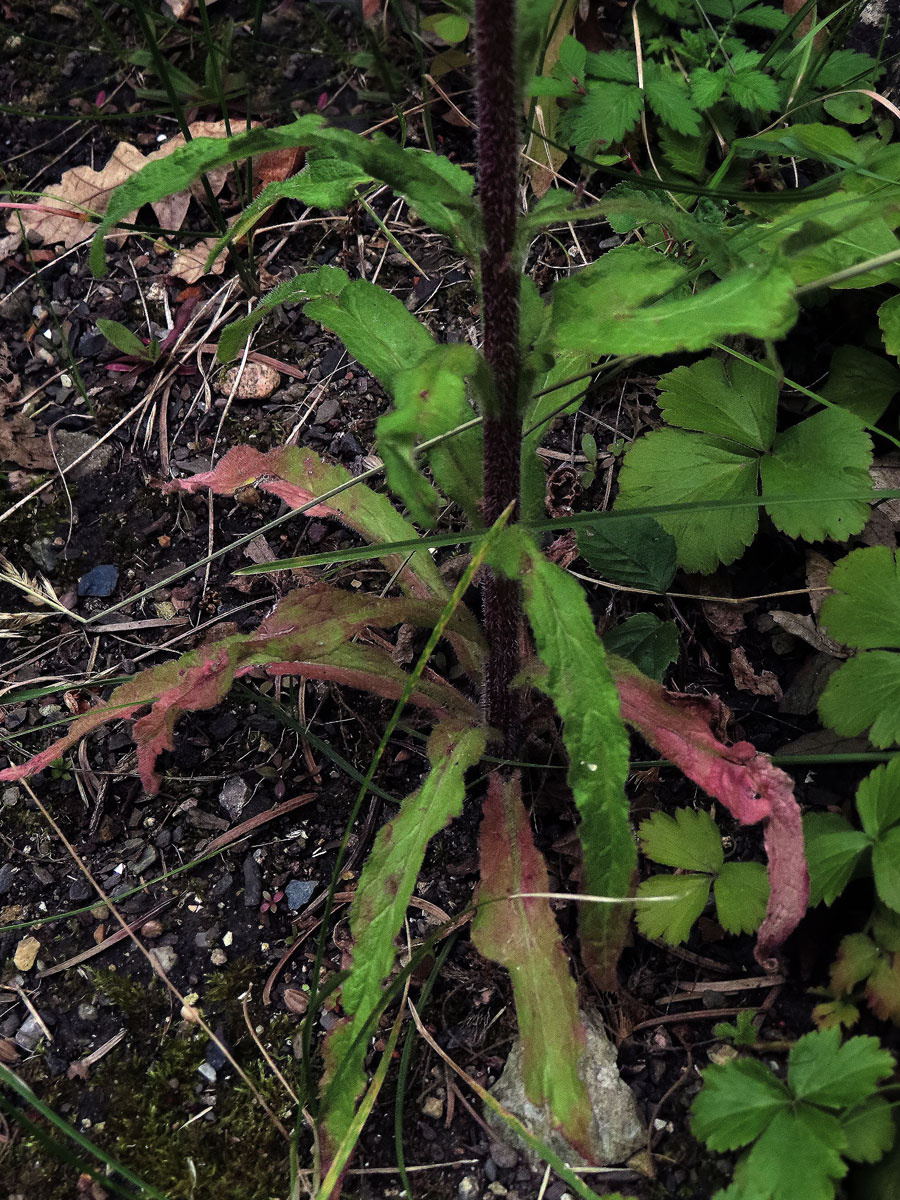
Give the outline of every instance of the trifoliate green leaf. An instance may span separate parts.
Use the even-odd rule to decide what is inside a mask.
[[[876,1163],[893,1144],[895,1133],[892,1106],[882,1097],[876,1096],[839,1118],[846,1140],[845,1156],[855,1162]]]
[[[724,859],[720,832],[711,817],[705,811],[679,807],[674,816],[658,811],[641,823],[638,832],[643,855],[662,865],[715,874],[722,866]]]
[[[592,81],[586,94],[579,103],[563,114],[560,123],[561,134],[571,143],[577,146],[587,146],[594,142],[600,142],[606,144],[618,142],[637,124],[643,107],[643,93],[635,86],[603,81],[599,82]]]
[[[820,395],[856,415],[864,422],[872,424],[878,421],[900,388],[900,370],[882,355],[873,353],[859,346],[845,345],[837,348],[833,354],[827,381],[819,390]]]
[[[651,613],[638,613],[608,631],[603,639],[607,651],[628,659],[636,665],[641,672],[661,683],[670,664],[677,660],[679,647],[677,630],[674,621],[664,622]]]
[[[838,1118],[811,1105],[798,1105],[793,1111],[777,1113],[766,1130],[743,1160],[735,1178],[742,1186],[748,1200],[834,1200],[835,1180],[842,1178],[848,1171],[840,1152],[845,1147],[845,1139]]]
[[[670,430],[660,430],[639,438],[626,453],[619,479],[620,491],[616,506],[623,509],[647,506],[754,497],[757,493],[758,459],[749,451],[744,453],[713,437]],[[689,571],[712,572],[719,563],[730,563],[739,557],[754,538],[758,523],[757,509],[747,508],[659,516],[659,523],[675,537],[680,565]]]
[[[728,1063],[709,1067],[703,1073],[703,1087],[694,1100],[691,1109],[691,1132],[712,1150],[719,1153],[744,1147],[762,1134],[776,1116],[790,1105],[790,1093],[769,1068],[751,1059],[737,1059]]]
[[[900,654],[887,651],[874,650],[862,653],[845,663],[831,676],[819,702],[819,713],[825,724],[842,736],[855,736],[868,729],[869,740],[878,748],[887,748],[900,741]]]
[[[670,425],[731,439],[753,449],[763,451],[769,449],[775,436],[777,400],[777,384],[770,376],[749,364],[736,360],[725,362],[709,356],[689,366],[678,367],[659,379],[659,405],[666,422]]]
[[[825,599],[819,616],[829,635],[849,646],[860,649],[875,649],[883,647],[900,648],[900,565],[891,550],[883,545],[855,550],[838,562],[831,573],[828,582],[833,591]]]
[[[720,870],[714,884],[714,895],[719,923],[726,932],[733,934],[756,932],[764,919],[770,891],[766,870],[760,862],[727,862]]]
[[[766,508],[775,525],[790,537],[814,541],[829,537],[842,542],[862,530],[869,516],[869,505],[863,500],[841,498],[866,492],[870,486],[869,469],[872,459],[872,443],[859,418],[844,410],[830,409],[815,415],[779,434],[771,451],[760,463],[763,496],[819,495],[828,498],[818,505],[767,504]]]
[[[881,1080],[893,1072],[894,1061],[890,1053],[882,1048],[876,1037],[853,1037],[842,1044],[839,1029],[809,1032],[796,1042],[789,1053],[787,1079],[792,1092],[799,1099],[828,1108],[838,1108],[860,1104],[869,1099]]]
[[[636,920],[639,928],[646,937],[658,938],[673,946],[686,941],[695,922],[702,913],[707,901],[712,880],[708,875],[687,874],[683,875],[659,875],[653,876],[641,883],[637,890],[637,898],[653,898],[652,903],[636,904]],[[655,899],[659,897],[672,897],[668,900]]]
[[[690,89],[683,77],[673,69],[659,64],[648,63],[645,69],[645,91],[648,103],[660,120],[677,132],[687,135],[699,134],[702,126],[701,119],[692,101]]]
[[[876,838],[900,822],[900,756],[896,756],[887,764],[877,767],[860,782],[856,795],[856,804],[864,831],[872,838]]]
[[[726,82],[724,69],[714,71],[701,67],[692,72],[690,76],[691,91],[695,106],[701,111],[710,108],[720,100],[724,92]]]
[[[871,844],[866,834],[856,830],[840,815],[828,813],[811,813],[803,817],[804,845],[810,877],[810,890],[809,903],[811,907],[823,902],[830,906],[846,887],[861,856]]]
[[[895,826],[879,837],[872,849],[872,865],[877,893],[882,902],[895,911],[900,912],[900,827]]]
[[[658,592],[665,592],[671,584],[676,570],[676,546],[671,534],[652,518],[635,517],[633,521],[600,520],[594,525],[581,527],[578,532],[578,549],[590,567],[608,581]]]

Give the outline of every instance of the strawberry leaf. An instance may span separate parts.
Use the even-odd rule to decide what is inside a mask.
[[[829,1029],[806,1034],[793,1045],[789,1054],[787,1078],[789,1087],[798,1099],[829,1108],[859,1105],[871,1096],[882,1079],[890,1075],[894,1068],[894,1061],[890,1053],[882,1048],[876,1037],[853,1037],[842,1044],[839,1029]]]
[[[873,650],[859,654],[842,665],[829,679],[818,705],[820,716],[826,725],[842,736],[855,736],[868,729],[868,738],[875,747],[886,748],[900,742],[900,654],[888,651]]]
[[[857,346],[845,345],[837,347],[832,356],[828,378],[818,392],[822,397],[854,414],[867,424],[878,421],[900,388],[900,370],[883,356]]]
[[[774,1118],[790,1104],[790,1093],[768,1067],[749,1059],[736,1059],[725,1064],[708,1067],[703,1073],[703,1087],[694,1100],[691,1109],[691,1132],[712,1150],[719,1153],[744,1147],[762,1134]]]
[[[872,838],[876,838],[900,822],[900,756],[896,756],[887,764],[877,767],[861,781],[856,794],[856,805],[864,831]]]
[[[855,1162],[873,1163],[878,1161],[893,1145],[896,1132],[892,1107],[883,1097],[874,1096],[841,1117],[841,1125],[846,1141],[845,1156]]]
[[[877,893],[883,903],[893,910],[900,913],[900,826],[894,826],[878,838],[872,849],[872,866]]]
[[[750,364],[735,360],[724,361],[708,356],[689,366],[678,367],[660,378],[658,403],[664,418],[669,425],[730,439],[760,452],[769,450],[776,435],[777,384],[774,379]]]
[[[848,994],[872,973],[880,958],[879,947],[868,937],[862,933],[846,935],[841,941],[836,958],[831,968],[830,975],[831,986],[839,994]]]
[[[723,865],[714,882],[714,896],[719,923],[725,931],[732,934],[756,932],[764,920],[769,896],[769,884],[763,864],[752,862],[740,863],[728,862]]]
[[[549,890],[546,865],[535,848],[517,774],[506,780],[498,770],[491,774],[479,839],[481,874],[472,939],[480,953],[510,971],[523,1052],[523,1075],[526,1094],[533,1105],[546,1106],[571,1145],[591,1158],[591,1103],[577,1067],[587,1039],[578,1010],[577,994],[555,917],[547,898],[516,894]]]
[[[721,868],[724,860],[721,837],[717,826],[705,811],[679,808],[673,817],[666,813],[656,812],[641,823],[638,832],[642,854],[662,865],[714,874]]]
[[[883,545],[854,550],[836,564],[829,577],[829,585],[832,591],[824,600],[820,614],[822,623],[833,638],[849,646],[860,649],[875,649],[885,647],[900,649],[900,567],[893,552]]]
[[[846,887],[861,857],[870,846],[871,840],[866,834],[856,830],[840,815],[828,813],[810,813],[803,817],[803,830],[806,854],[810,877],[810,907],[823,902],[830,906]]]
[[[652,679],[661,682],[669,665],[677,660],[679,649],[677,629],[673,621],[664,622],[651,613],[637,613],[605,633],[603,641],[607,651],[626,658]]]
[[[641,883],[637,890],[638,901],[650,899],[651,903],[637,903],[636,908],[636,920],[639,928],[646,937],[662,939],[666,944],[674,946],[686,941],[695,922],[702,913],[709,896],[711,879],[709,875],[691,874],[677,875],[666,874],[653,876]]]
[[[837,1117],[813,1106],[800,1104],[791,1112],[778,1112],[735,1172],[738,1184],[746,1189],[739,1196],[773,1200],[830,1200],[834,1200],[835,1181],[847,1174],[847,1167],[840,1156],[847,1143]],[[757,1180],[762,1186],[762,1190],[753,1187]]]

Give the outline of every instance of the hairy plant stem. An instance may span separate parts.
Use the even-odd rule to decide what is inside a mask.
[[[480,257],[483,352],[493,374],[494,391],[484,416],[484,519],[491,526],[510,503],[519,501],[522,422],[519,407],[519,270],[515,255],[519,148],[518,93],[516,78],[516,0],[475,0],[475,26],[478,124],[478,179],[486,243]],[[487,722],[500,733],[505,755],[513,755],[518,745],[519,702],[510,685],[520,666],[521,602],[518,583],[489,574],[482,590],[489,655],[485,676],[484,703]]]

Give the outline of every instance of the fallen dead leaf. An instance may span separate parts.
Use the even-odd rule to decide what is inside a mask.
[[[827,593],[828,578],[833,567],[833,563],[819,552],[809,549],[806,555],[806,581],[810,591],[810,604],[813,614],[816,618]]]
[[[776,677],[771,671],[767,670],[757,673],[750,663],[744,650],[740,646],[732,649],[730,665],[731,671],[736,687],[740,690],[749,692],[756,695],[770,696],[776,699],[780,700],[782,696],[782,690]]]
[[[813,617],[807,614],[799,614],[785,611],[775,610],[768,614],[776,625],[792,635],[806,642],[815,649],[836,658],[848,658],[848,649],[827,636],[818,626]]]
[[[17,970],[27,972],[33,967],[42,944],[34,937],[29,935],[19,941],[13,956],[13,963]]]
[[[168,273],[173,277],[182,279],[187,284],[195,283],[206,274],[219,275],[223,272],[226,259],[224,254],[218,256],[208,271],[205,264],[209,254],[220,238],[216,237],[204,239],[180,250],[176,254],[172,265]]]

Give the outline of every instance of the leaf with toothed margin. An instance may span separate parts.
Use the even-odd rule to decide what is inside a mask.
[[[444,722],[435,727],[428,744],[430,771],[421,788],[405,799],[397,815],[380,830],[364,866],[355,895],[351,916],[354,945],[351,969],[342,989],[342,1003],[347,1019],[334,1027],[325,1045],[326,1070],[321,1085],[323,1112],[320,1125],[327,1155],[342,1142],[353,1119],[357,1100],[365,1084],[364,1062],[368,1038],[358,1036],[379,1009],[384,983],[396,958],[394,939],[400,931],[430,839],[461,811],[464,797],[464,772],[480,760],[486,744],[486,730],[477,726]]]
[[[503,530],[493,565],[522,584],[524,610],[533,631],[539,659],[547,668],[546,674],[536,674],[532,682],[550,696],[563,722],[563,739],[570,760],[567,777],[580,817],[578,832],[582,847],[585,893],[620,898],[631,896],[637,862],[636,846],[629,825],[629,809],[624,790],[629,758],[628,738],[621,718],[615,685],[582,588],[571,576],[543,556],[530,536],[520,529]],[[579,909],[582,955],[596,983],[607,988],[615,986],[615,969],[630,919],[627,905],[585,902]]]
[[[592,1106],[578,1067],[587,1040],[578,1007],[577,993],[556,919],[547,898],[529,894],[549,891],[546,863],[535,847],[517,773],[507,779],[497,770],[490,777],[479,839],[480,882],[476,898],[477,911],[472,930],[472,941],[481,954],[510,971],[523,1056],[523,1079],[527,1098],[540,1109],[547,1108],[569,1143],[590,1161]]]
[[[295,675],[340,682],[390,698],[401,696],[408,677],[387,652],[375,647],[347,645],[351,638],[369,625],[384,628],[403,623],[432,628],[444,605],[440,599],[387,598],[353,593],[321,584],[286,594],[254,633],[233,635],[205,645],[176,659],[145,671],[113,690],[109,699],[73,722],[65,736],[25,763],[0,771],[0,781],[13,782],[41,771],[92,730],[113,720],[131,717],[149,705],[149,712],[134,722],[133,734],[138,750],[138,770],[147,793],[155,794],[160,784],[154,770],[157,757],[165,749],[172,749],[175,724],[182,714],[213,708],[228,693],[234,680],[261,666],[273,675]],[[412,702],[440,716],[453,715],[463,719],[477,720],[477,707],[449,684],[431,677],[419,683],[411,698]],[[448,627],[464,639],[481,636],[470,614],[458,608]]]

